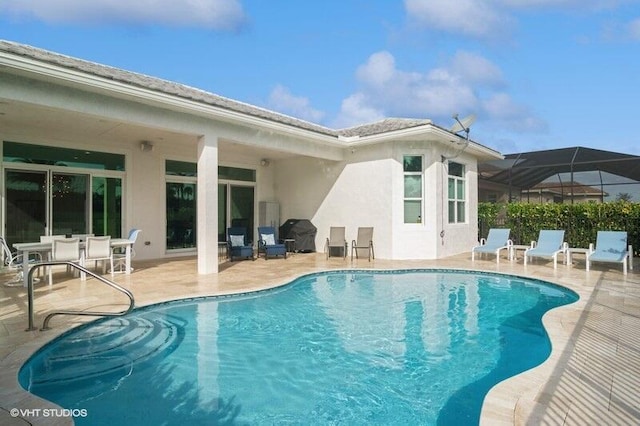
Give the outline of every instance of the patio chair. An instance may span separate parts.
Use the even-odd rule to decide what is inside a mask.
[[[481,239],[478,246],[472,247],[472,261],[474,261],[476,253],[483,254],[487,253],[496,255],[496,263],[499,263],[500,255],[500,250],[506,250],[509,257],[511,259],[512,252],[511,248],[513,244],[509,238],[510,232],[510,228],[491,228],[486,239]]]
[[[111,247],[111,236],[101,236],[97,237],[93,236],[89,236],[86,238],[85,249],[85,255],[83,261],[85,268],[88,262],[95,262],[94,266],[97,270],[98,262],[101,261],[102,263],[103,274],[106,272],[106,262],[109,261],[110,267],[109,271],[114,275],[114,258],[113,251]]]
[[[551,258],[553,261],[554,270],[557,268],[557,258],[559,254],[563,254],[563,259],[566,263],[567,256],[566,251],[568,246],[564,241],[565,230],[542,230],[539,232],[538,241],[532,242],[532,246],[524,251],[524,265],[526,265],[529,257],[531,260],[535,257],[544,258]]]
[[[228,255],[231,262],[233,262],[234,258],[248,259],[255,260],[252,246],[247,236],[247,228],[243,227],[230,227],[227,231]]]
[[[633,270],[633,253],[632,246],[627,244],[627,231],[597,231],[595,250],[593,244],[590,244],[589,251],[586,262],[586,270],[589,271],[591,262],[616,263],[621,263],[623,268],[623,274],[627,275],[627,267]]]
[[[354,253],[355,252],[357,260],[360,256],[364,257],[365,252],[369,261],[373,258],[375,259],[373,241],[373,227],[359,227],[357,233],[357,240],[352,240],[351,255],[352,262]]]
[[[326,239],[325,248],[326,257],[327,259],[332,256],[332,249],[335,251],[342,251],[342,257],[346,259],[347,247],[347,243],[345,235],[345,227],[330,227],[329,237]]]
[[[79,239],[69,238],[57,238],[52,241],[51,261],[63,261],[76,263],[80,265],[82,264],[82,258],[80,248],[80,243]],[[49,285],[52,285],[52,267],[48,268],[49,281]]]
[[[14,277],[8,281],[4,283],[5,286],[10,287],[15,286],[15,287],[23,285],[23,258],[22,254],[12,252],[4,237],[0,237],[0,248],[2,252],[3,268],[15,273]],[[28,263],[33,264],[42,260],[41,253],[35,252],[30,254]]]
[[[67,238],[65,234],[55,234],[53,235],[41,235],[39,238],[41,243],[52,243],[56,239],[63,239]],[[51,261],[52,259],[52,250],[48,250],[40,254],[44,257],[46,256],[46,260]],[[52,266],[45,266],[45,273],[49,276],[49,271]],[[71,272],[70,267],[71,266],[67,266],[67,273]],[[76,237],[71,237],[74,238]],[[50,282],[51,284],[51,279]]]
[[[126,247],[117,247],[113,249],[113,260],[112,271],[125,272],[126,264]],[[132,260],[135,255],[135,243],[139,235],[142,231],[136,228],[130,230],[127,238],[131,243],[130,251],[131,249],[130,257]],[[130,269],[133,271],[133,268]]]
[[[269,256],[283,256],[285,260],[287,256],[287,250],[285,244],[277,241],[275,237],[275,227],[258,227],[258,233],[259,237],[258,246],[258,257],[260,252],[264,252],[265,260],[267,260]]]

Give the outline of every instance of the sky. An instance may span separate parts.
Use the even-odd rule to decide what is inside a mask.
[[[637,125],[640,114],[640,0],[245,0],[0,0],[0,39],[17,42],[98,63],[173,81],[336,129],[373,122],[388,117],[426,118],[447,129],[454,124],[453,116],[476,116],[469,133],[472,140],[505,154],[555,148],[579,146],[640,155],[640,139]]]

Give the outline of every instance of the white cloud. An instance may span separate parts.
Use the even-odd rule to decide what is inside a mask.
[[[519,105],[504,92],[505,84],[501,70],[488,59],[474,53],[463,51],[458,52],[442,65],[422,73],[405,71],[398,68],[393,55],[385,50],[369,56],[367,62],[357,68],[356,75],[361,88],[343,101],[337,127],[346,127],[373,121],[386,117],[407,117],[428,118],[438,122],[449,122],[453,113],[467,114],[474,112],[485,120],[489,120],[506,129],[522,131],[538,131],[546,126],[525,106]]]
[[[372,106],[364,93],[356,93],[343,100],[341,107],[341,114],[333,125],[335,128],[344,128],[377,121],[384,118],[384,112]]]
[[[404,116],[420,116],[449,114],[451,110],[455,110],[462,106],[475,103],[474,97],[467,86],[460,82],[460,76],[447,69],[435,69],[427,73],[411,72],[402,71],[396,67],[395,58],[389,52],[383,51],[371,55],[366,63],[360,66],[356,73],[357,78],[362,87],[362,92],[356,98],[360,107],[367,101],[367,108],[377,111],[384,111],[387,115]]]
[[[547,130],[547,124],[542,120],[535,116],[526,106],[515,103],[511,97],[505,93],[496,93],[482,101],[482,108],[486,115],[494,121],[498,127],[511,131],[522,133],[535,133],[542,132]]]
[[[640,41],[640,18],[639,18],[630,22],[627,26],[627,31],[630,38],[635,41]]]
[[[637,0],[453,0],[404,0],[405,9],[409,20],[421,26],[431,29],[478,38],[496,38],[510,33],[516,22],[516,15],[523,11],[540,9],[566,11],[594,11],[611,10],[623,5],[637,2]]]
[[[452,73],[459,75],[462,79],[471,83],[482,84],[499,87],[504,85],[504,82],[501,70],[497,66],[487,59],[479,55],[464,51],[460,51],[455,54],[451,64]]]
[[[493,36],[512,25],[512,18],[507,14],[502,12],[500,7],[496,7],[495,1],[487,0],[405,0],[405,8],[410,19],[420,24],[435,29],[477,37],[484,37]]]
[[[135,1],[113,0],[3,0],[0,4],[0,12],[6,12],[21,17],[32,17],[46,22],[59,23],[97,24],[104,23],[147,24],[162,24],[176,26],[190,26],[203,27],[218,30],[236,30],[245,23],[245,16],[239,0],[139,0]]]
[[[269,108],[291,116],[315,123],[320,123],[324,116],[323,112],[311,107],[308,98],[295,96],[285,87],[281,85],[277,85],[272,91],[269,97],[268,104]]]
[[[625,4],[632,3],[637,0],[494,0],[496,7],[509,7],[515,9],[551,8],[560,9],[574,8],[581,11],[586,10],[596,10],[613,9]]]

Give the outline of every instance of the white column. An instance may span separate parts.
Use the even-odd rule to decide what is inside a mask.
[[[217,135],[209,133],[201,137],[198,143],[197,182],[197,260],[198,274],[209,274],[218,272],[218,140]]]

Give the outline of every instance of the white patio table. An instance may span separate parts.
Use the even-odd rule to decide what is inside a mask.
[[[51,252],[53,243],[51,242],[31,242],[29,243],[14,243],[13,246],[16,250],[24,256],[23,259],[28,259],[29,253],[34,252],[46,253]],[[131,251],[133,242],[131,240],[124,238],[111,239],[111,248],[121,247],[125,247],[125,274],[131,274]],[[34,265],[29,265],[27,261],[23,267],[23,285],[26,289],[28,285],[28,277],[29,269]],[[85,241],[80,241],[80,246],[83,250],[85,243]],[[80,275],[84,278],[84,274]]]

